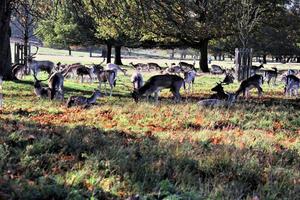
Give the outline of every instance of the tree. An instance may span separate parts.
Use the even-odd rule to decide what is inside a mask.
[[[12,0],[2,0],[0,3],[0,54],[0,76],[2,76],[4,80],[8,80],[12,79],[11,70],[11,58],[10,41],[10,37],[11,33],[10,28],[10,23],[11,13],[15,2]]]
[[[97,30],[96,36],[101,40],[105,40],[108,47],[108,52],[111,48],[111,46],[115,46],[115,64],[122,65],[121,56],[121,47],[124,46],[128,47],[137,46],[137,45],[142,37],[143,29],[142,17],[140,5],[137,1],[127,0],[122,1],[114,0],[85,0],[85,7],[91,17],[95,18]],[[135,28],[128,28],[133,27]]]
[[[203,1],[197,0],[193,1],[191,0],[187,1],[183,0],[172,0],[160,1],[142,1],[146,18],[152,23],[148,28],[148,30],[154,33],[158,37],[170,37],[181,42],[185,45],[200,50],[201,54],[200,63],[200,67],[203,72],[209,72],[207,58],[207,54],[208,42],[213,39],[223,37],[229,34],[233,34],[231,24],[228,22],[232,21],[232,1],[219,0]]]

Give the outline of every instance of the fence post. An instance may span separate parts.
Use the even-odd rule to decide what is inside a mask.
[[[251,73],[253,50],[248,48],[236,48],[235,51],[235,66],[237,74],[236,74],[238,81],[241,81],[250,77],[251,75]]]

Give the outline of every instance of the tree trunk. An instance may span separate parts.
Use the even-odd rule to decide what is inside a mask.
[[[115,59],[114,64],[121,65],[123,65],[121,59],[121,46],[115,46]]]
[[[263,64],[267,64],[267,55],[264,54],[263,57]]]
[[[69,56],[73,55],[72,54],[72,51],[70,47],[68,47]]]
[[[300,63],[300,57],[297,57],[297,61],[295,62]]]
[[[106,58],[107,62],[107,63],[111,63],[111,59],[112,49],[112,45],[111,44],[107,44],[107,52],[106,56],[107,60]]]
[[[201,56],[200,61],[200,68],[202,71],[203,72],[209,72],[208,63],[208,44],[209,40],[203,40],[200,47]]]
[[[0,1],[0,76],[2,75],[4,80],[12,80],[11,65],[11,57],[10,40],[10,36],[11,32],[10,27],[10,20],[11,14],[10,5],[10,1]]]
[[[107,51],[106,47],[105,48],[103,45],[102,50],[101,54],[102,52],[101,56],[102,58],[106,58],[107,56]]]
[[[3,92],[2,88],[3,82],[2,76],[0,74],[0,111],[2,111],[3,105]]]

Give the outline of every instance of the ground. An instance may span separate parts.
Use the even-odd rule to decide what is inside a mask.
[[[67,109],[63,102],[38,99],[33,93],[32,78],[28,76],[23,83],[9,82],[4,83],[5,106],[0,117],[0,199],[120,199],[124,199],[138,195],[141,199],[297,199],[300,191],[300,111],[300,99],[283,97],[283,84],[278,82],[276,86],[264,86],[264,98],[258,99],[255,91],[248,100],[242,98],[231,108],[201,108],[196,105],[198,100],[208,97],[210,90],[223,76],[204,75],[196,78],[195,92],[187,98],[182,90],[183,101],[175,105],[168,91],[162,92],[159,104],[148,102],[134,103],[130,95],[131,89],[130,78],[120,74],[112,97],[104,97],[99,99],[96,104],[88,109],[74,108]],[[76,94],[89,96],[98,83],[86,83],[82,84],[75,80],[66,80],[66,97]],[[225,91],[235,91],[238,87],[238,83],[225,87]],[[52,61],[60,61],[66,57],[56,58]],[[81,58],[69,58],[70,62]],[[85,63],[97,62],[95,61],[85,60]],[[153,74],[145,74],[146,79]],[[132,60],[124,59],[125,64]],[[223,65],[231,66],[228,61]],[[280,68],[287,68],[282,64]],[[164,63],[165,59],[158,62]]]

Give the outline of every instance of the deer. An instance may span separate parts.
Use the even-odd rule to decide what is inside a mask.
[[[127,74],[127,70],[123,69],[118,65],[112,63],[108,63],[106,66],[106,67],[107,70],[111,70],[115,71],[116,75],[117,78],[117,72],[120,71],[126,76],[129,76]]]
[[[162,68],[159,64],[155,63],[150,63],[152,62],[148,63],[147,64],[149,70],[152,69],[159,71],[163,70],[162,69]]]
[[[178,66],[180,66],[183,72],[184,71],[189,71],[193,70],[196,71],[195,65],[195,61],[193,64],[191,64],[184,62],[179,62]]]
[[[170,66],[166,63],[165,63],[167,67],[164,71],[160,72],[163,74],[174,74],[178,75],[182,72],[182,68],[174,63],[170,64],[172,65]]]
[[[155,95],[155,102],[158,102],[158,95],[161,89],[170,89],[175,99],[175,102],[179,102],[181,99],[180,90],[182,86],[183,86],[185,90],[185,86],[184,79],[176,75],[164,74],[166,75],[156,75],[151,77],[142,87],[138,89],[133,91],[132,96],[135,102],[138,103],[139,99],[144,95],[146,95],[147,99],[148,100],[149,100],[149,96],[154,93]]]
[[[278,71],[276,67],[272,67],[273,70],[266,70],[264,71],[264,75],[267,81],[268,85],[270,85],[271,80],[274,79],[274,85],[275,85],[278,74]]]
[[[101,97],[102,96],[100,90],[94,90],[93,94],[89,98],[82,96],[72,96],[68,98],[66,105],[69,109],[72,106],[83,106],[85,108],[96,102],[97,98]]]
[[[50,77],[48,83],[48,85],[51,90],[51,94],[50,98],[51,100],[55,98],[54,97],[57,99],[63,100],[64,98],[64,77],[61,72],[54,72]]]
[[[216,65],[211,65],[211,71],[210,69],[211,74],[222,74],[226,73],[226,70],[221,67],[222,66]]]
[[[33,74],[35,80],[34,85],[34,92],[38,97],[54,99],[54,96],[55,98],[63,100],[64,96],[63,89],[64,80],[64,76],[59,72],[55,72],[45,80],[38,80],[35,74]],[[43,87],[41,83],[46,80],[50,80],[48,82],[48,87]]]
[[[248,98],[249,92],[250,89],[256,88],[258,91],[259,98],[260,96],[261,98],[263,91],[261,87],[264,81],[262,75],[255,74],[247,79],[243,80],[241,83],[239,89],[235,92],[237,98],[243,91],[243,95],[245,96],[246,94],[246,98]]]
[[[250,74],[254,74],[253,75],[257,73],[257,71],[258,71],[262,68],[264,68],[263,64],[262,64],[258,66],[253,65],[255,66],[251,66],[251,71],[252,73]]]
[[[285,85],[284,92],[286,96],[292,96],[294,95],[294,91],[296,91],[296,97],[298,97],[300,85],[300,79],[296,76],[292,74],[291,75],[287,75],[286,77],[286,81]]]
[[[146,64],[141,63],[133,64],[133,62],[129,63],[134,69],[139,70],[149,70],[149,66]]]
[[[24,76],[26,72],[26,65],[20,64],[14,64],[12,67],[12,74],[14,79],[16,80],[23,79]]]
[[[131,77],[131,82],[133,85],[134,90],[137,90],[143,86],[143,78],[142,74],[138,71],[136,71]]]
[[[234,77],[232,73],[228,72],[226,72],[226,75],[223,81],[221,82],[227,85],[233,83],[234,83],[235,78]]]
[[[193,87],[195,80],[195,78],[197,74],[195,70],[191,70],[187,72],[184,72],[184,80],[187,85],[188,83],[188,89],[187,87],[188,93],[190,93],[192,89],[192,93],[193,91]]]
[[[42,80],[38,80],[35,74],[33,74],[35,80],[34,85],[34,93],[35,93],[37,97],[44,98],[51,98],[51,89],[48,87],[46,87],[42,86],[42,82],[47,80],[51,77],[46,78],[48,79]]]
[[[101,92],[101,84],[104,83],[105,85],[105,95],[107,94],[106,89],[106,83],[108,82],[110,86],[110,96],[112,96],[112,92],[113,88],[116,86],[116,72],[113,70],[104,70],[97,72],[97,78],[99,82],[99,89]]]
[[[39,47],[37,47],[37,51],[33,54],[28,56],[26,59],[27,59],[27,63],[28,67],[32,70],[35,75],[37,76],[40,71],[45,71],[50,75],[53,70],[55,66],[56,65],[52,62],[47,60],[45,61],[39,61],[33,60],[34,56],[37,54]]]
[[[94,72],[94,68],[90,68],[83,65],[79,66],[78,65],[78,69],[77,67],[76,72],[77,76],[81,76],[81,83],[83,83],[83,79],[84,75],[88,75],[90,79],[90,83],[92,81],[92,77]]]
[[[206,107],[210,107],[227,106],[232,106],[236,101],[236,95],[230,95],[230,98],[226,100],[214,99],[208,99],[200,100],[197,104],[199,105],[197,106]]]

